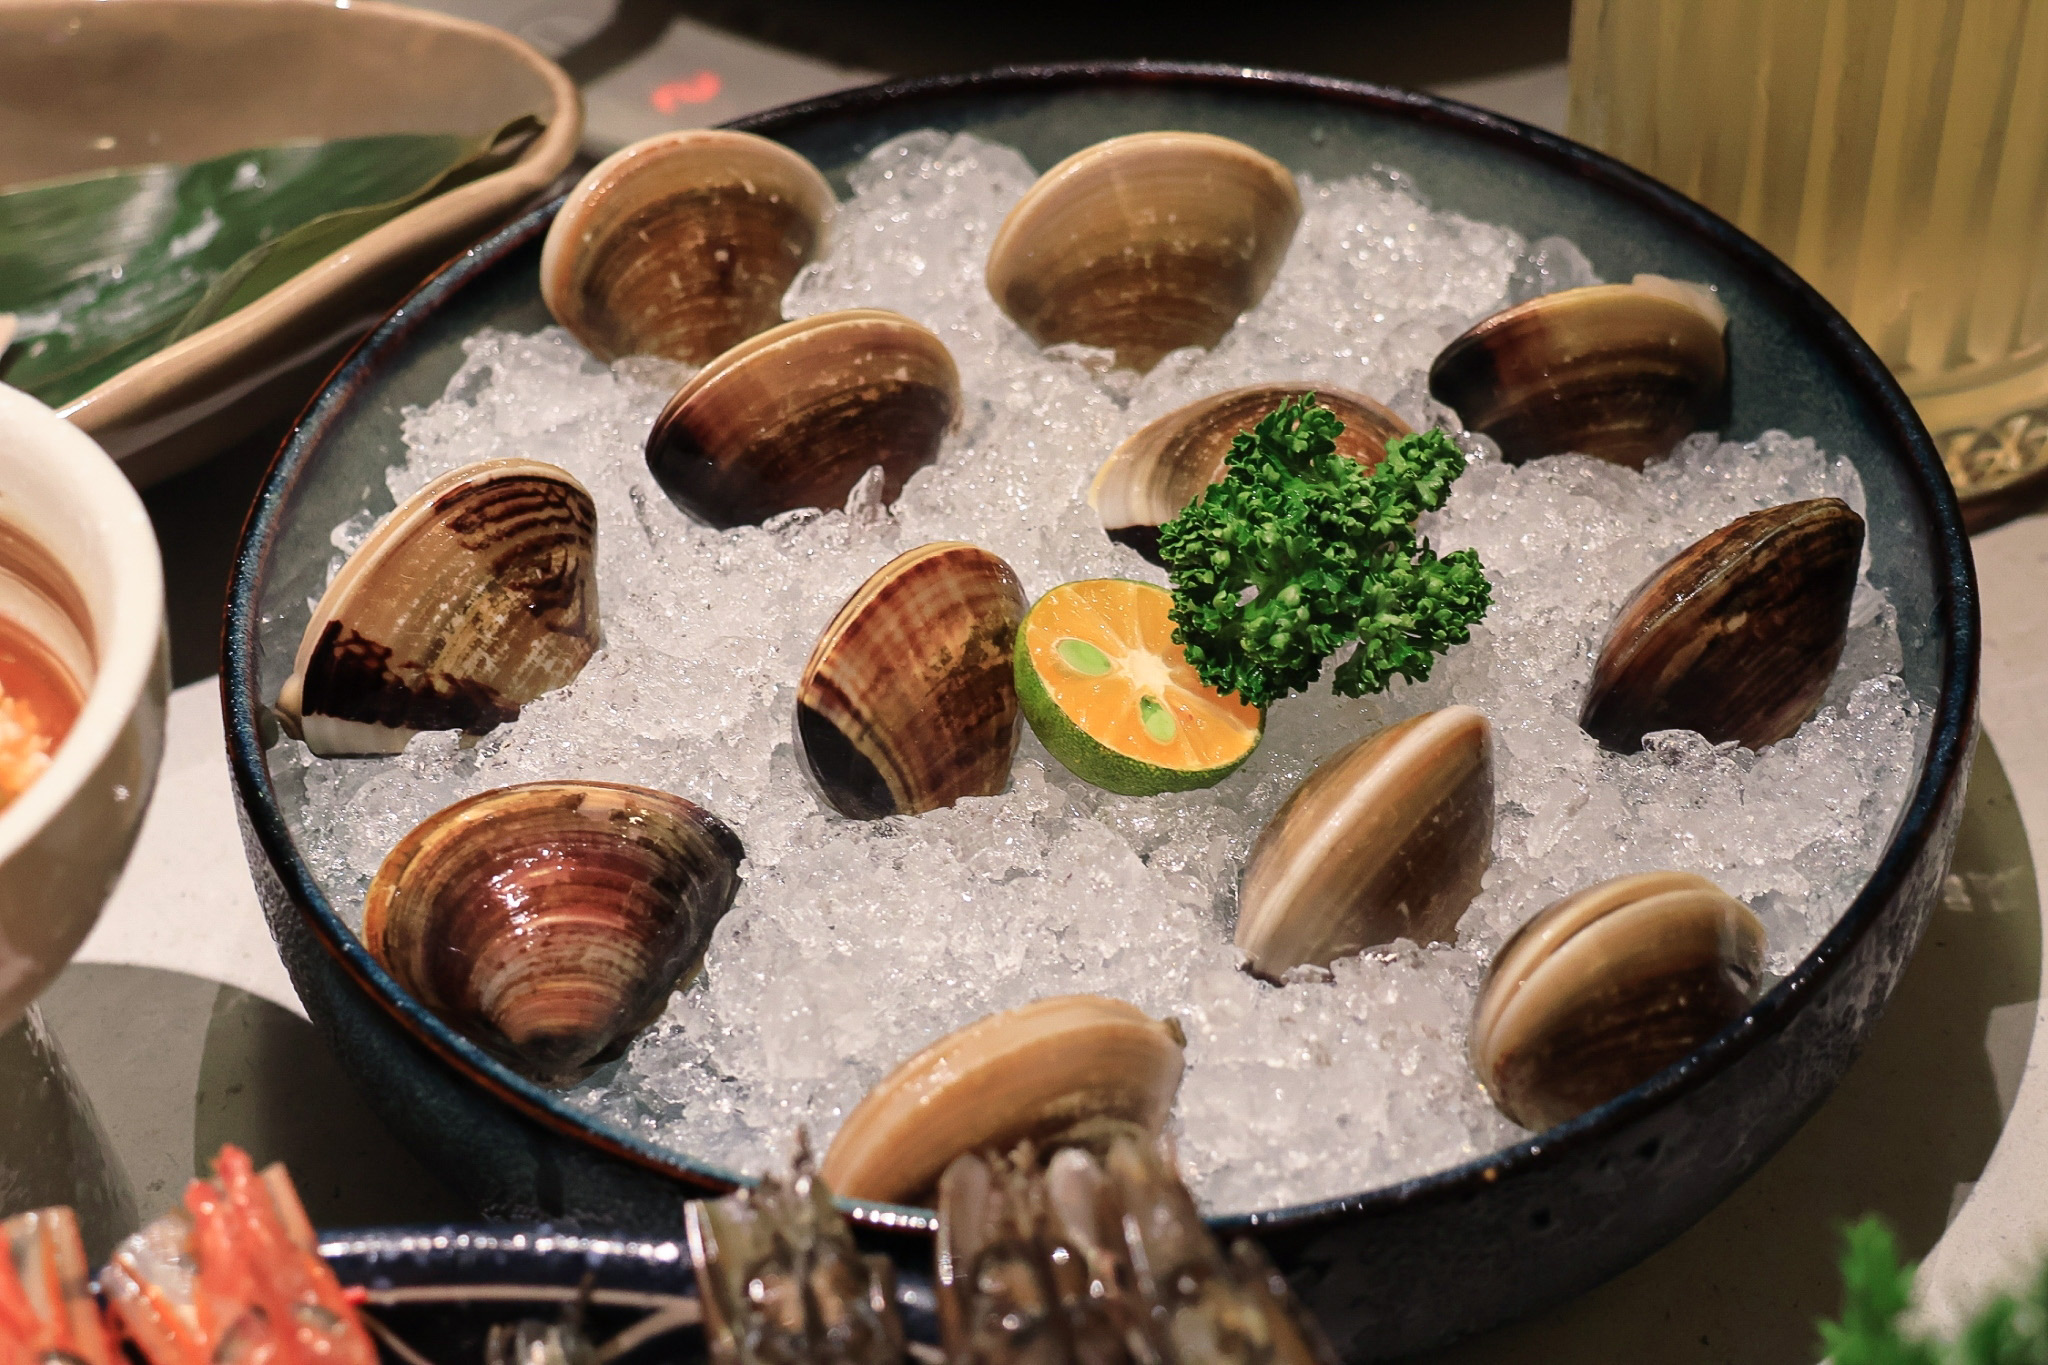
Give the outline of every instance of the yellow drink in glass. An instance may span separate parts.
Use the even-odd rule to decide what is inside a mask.
[[[1778,254],[1837,305],[1895,372],[1932,429],[1961,491],[1985,494],[2048,464],[2048,0],[1576,0],[1572,19],[1569,131],[1715,209]]]

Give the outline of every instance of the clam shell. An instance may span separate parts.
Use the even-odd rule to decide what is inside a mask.
[[[646,353],[697,366],[781,320],[782,297],[798,272],[815,256],[835,199],[824,177],[803,157],[779,144],[751,134],[709,128],[663,133],[632,144],[600,162],[573,188],[550,228],[543,248],[540,275],[542,297],[552,315],[602,361]]]
[[[1581,715],[1581,727],[1607,748],[1632,753],[1647,733],[1668,729],[1693,729],[1715,743],[1733,740],[1754,749],[1785,739],[1816,712],[1844,649],[1864,533],[1863,519],[1840,500],[1829,498],[1785,504],[1748,514],[1697,541],[1653,573],[1622,605],[1598,657]]]
[[[1281,263],[1302,212],[1298,193],[1287,168],[1240,142],[1199,132],[1147,132],[1113,139],[1085,148],[1047,171],[1013,208],[997,232],[986,266],[986,283],[997,304],[1040,345],[1073,342],[1114,350],[1118,366],[1146,371],[1170,351],[1187,346],[1213,347],[1265,292]]]
[[[1504,1115],[1536,1131],[1566,1121],[1632,1088],[1686,1055],[1746,1011],[1760,984],[1766,932],[1750,910],[1707,879],[1683,872],[1659,871],[1606,881],[1556,902],[1526,923],[1498,952],[1481,989],[1471,1029],[1470,1052],[1475,1073]]]
[[[538,461],[507,458],[474,464],[436,479],[402,504],[349,559],[317,602],[275,709],[282,726],[323,757],[398,753],[417,731],[457,729],[479,735],[517,716],[523,704],[574,679],[599,645],[594,506],[588,493],[566,471]]]
[[[983,1018],[929,1045],[888,1074],[848,1115],[825,1157],[821,1175],[842,1197],[900,1203],[929,1198],[938,1178],[955,1156],[991,1148],[1007,1151],[1021,1141],[1043,1142],[1091,1121],[1112,1120],[1133,1124],[1155,1139],[1167,1119],[1183,1070],[1185,1041],[1175,1020],[1156,1020],[1125,1002],[1089,994],[1044,999]]]
[[[938,336],[903,315],[876,309],[856,309],[804,317],[753,337],[718,356],[673,397],[655,421],[646,446],[647,464],[671,499],[693,515],[720,529],[753,522],[800,507],[838,507],[870,466],[884,470],[884,500],[893,502],[912,473],[933,461],[960,402],[959,372]]]
[[[370,952],[421,1004],[510,1066],[545,1085],[568,1085],[614,1056],[660,1013],[674,988],[694,971],[739,887],[740,841],[721,821],[687,800],[662,792],[610,782],[548,781],[501,788],[467,798],[427,818],[398,844],[379,867],[367,897],[362,938]]]
[[[1327,967],[1334,960],[1401,937],[1417,943],[1449,942],[1461,915],[1478,893],[1490,855],[1493,817],[1492,735],[1488,719],[1470,707],[1456,706],[1410,718],[1353,743],[1322,762],[1281,806],[1257,838],[1244,870],[1235,942],[1255,974],[1275,982],[1297,966]]]
[[[795,733],[801,759],[821,794],[838,812],[858,820],[919,813],[951,805],[962,797],[997,795],[1006,786],[1020,731],[1011,652],[1028,603],[1014,570],[998,556],[963,542],[935,542],[904,552],[875,572],[846,602],[821,634],[804,669],[798,691]]]
[[[1491,436],[1511,463],[1573,451],[1637,469],[1707,423],[1722,397],[1726,383],[1725,310],[1705,286],[1639,274],[1631,284],[1587,286],[1533,298],[1483,320],[1446,346],[1431,367],[1430,392],[1457,411],[1467,428]]]
[[[1176,409],[1143,426],[1119,444],[1099,470],[1087,495],[1111,539],[1129,545],[1147,558],[1158,563],[1158,528],[1181,512],[1227,471],[1226,456],[1235,437],[1286,403],[1310,391],[1339,417],[1344,429],[1337,440],[1337,451],[1369,470],[1384,458],[1386,442],[1411,431],[1402,420],[1375,400],[1347,391],[1298,382],[1261,384],[1225,391]]]

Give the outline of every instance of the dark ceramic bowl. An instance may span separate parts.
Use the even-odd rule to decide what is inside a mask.
[[[1538,237],[1569,235],[1608,279],[1647,270],[1714,283],[1733,318],[1729,436],[1785,427],[1853,459],[1868,491],[1873,574],[1899,608],[1907,680],[1935,723],[1907,808],[1871,880],[1833,933],[1746,1016],[1681,1063],[1584,1117],[1465,1166],[1335,1200],[1234,1220],[1260,1234],[1339,1344],[1353,1357],[1391,1355],[1491,1324],[1587,1288],[1646,1254],[1698,1218],[1774,1150],[1826,1096],[1854,1056],[1915,946],[1950,856],[1974,725],[1979,627],[1971,564],[1949,481],[1906,397],[1838,314],[1764,250],[1712,214],[1611,160],[1537,130],[1426,96],[1320,79],[1223,69],[1096,64],[889,84],[763,114],[738,125],[788,142],[836,179],[878,142],[921,126],[970,131],[1014,145],[1041,168],[1090,142],[1135,130],[1186,127],[1239,137],[1299,170],[1330,178],[1382,163],[1403,169],[1431,202]],[[359,348],[301,420],[272,469],[249,521],[231,589],[223,673],[228,740],[250,861],[274,936],[307,1009],[393,1130],[489,1214],[579,1220],[586,1226],[673,1230],[679,1193],[725,1185],[716,1152],[680,1157],[599,1125],[503,1068],[406,998],[341,923],[293,842],[266,760],[268,704],[286,675],[328,556],[328,529],[358,509],[399,446],[400,408],[438,398],[461,358],[459,341],[483,325],[529,330],[546,324],[535,275],[549,207],[480,244],[421,289]],[[930,1254],[906,1242],[928,1226],[922,1210],[855,1208],[873,1238],[904,1240],[908,1266]]]
[[[344,1286],[363,1291],[362,1308],[385,1348],[384,1359],[408,1360],[393,1338],[412,1352],[411,1365],[485,1365],[485,1344],[492,1327],[524,1320],[557,1321],[581,1302],[581,1328],[609,1365],[677,1365],[706,1359],[694,1282],[686,1247],[677,1239],[582,1234],[541,1228],[456,1227],[376,1229],[322,1233],[320,1251]],[[935,1342],[936,1324],[928,1282],[905,1280],[896,1296],[907,1334],[913,1341]]]

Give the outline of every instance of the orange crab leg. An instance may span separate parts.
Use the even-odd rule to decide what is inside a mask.
[[[43,1221],[38,1220],[33,1234],[36,1239],[42,1271],[43,1288],[48,1311],[45,1321],[44,1347],[72,1356],[81,1355],[71,1321],[69,1307],[62,1282],[57,1250]]]
[[[149,1281],[127,1261],[125,1253],[117,1253],[115,1262],[123,1272],[133,1293],[116,1302],[116,1313],[126,1334],[154,1365],[210,1365],[210,1342],[193,1326],[161,1287]],[[148,1322],[148,1330],[140,1333],[130,1315]],[[150,1331],[157,1335],[156,1342],[142,1340]],[[133,1304],[133,1298],[140,1298],[140,1304]]]
[[[249,1186],[255,1181],[252,1166],[245,1153],[231,1146],[224,1147],[215,1165],[223,1193],[222,1224],[233,1239],[253,1301],[261,1305],[271,1326],[275,1348],[281,1357],[307,1365],[316,1365],[317,1359],[302,1352],[303,1334],[299,1327],[293,1296],[283,1281],[287,1271],[295,1267],[295,1251],[264,1222],[253,1205]]]
[[[289,1226],[305,1221],[297,1209],[281,1210],[280,1199],[255,1172],[247,1153],[227,1145],[216,1162],[221,1197],[212,1203],[213,1225],[229,1244],[220,1251],[234,1262],[233,1279],[243,1300],[261,1306],[271,1326],[273,1352],[296,1365],[376,1365],[376,1351],[328,1265],[291,1235]],[[202,1255],[201,1274],[210,1278],[212,1269]]]
[[[7,1348],[1,1360],[30,1356],[34,1352],[39,1323],[20,1280],[11,1247],[4,1236],[0,1236],[0,1345]]]

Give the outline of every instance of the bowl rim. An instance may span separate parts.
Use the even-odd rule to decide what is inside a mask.
[[[548,90],[547,124],[510,165],[426,200],[336,249],[242,308],[139,360],[56,410],[88,433],[120,433],[138,422],[149,431],[161,395],[188,389],[235,354],[251,360],[288,332],[296,319],[341,300],[365,278],[390,265],[418,243],[493,214],[502,214],[545,189],[572,161],[580,145],[583,123],[582,95],[567,73],[514,33],[478,21],[380,0],[113,0],[122,5],[229,11],[286,4],[332,17],[316,22],[381,23],[460,35],[531,71]],[[7,0],[12,13],[100,8],[102,0]],[[225,404],[251,387],[245,375],[223,372],[215,386]],[[275,357],[266,357],[256,373],[266,375]],[[145,438],[133,453],[145,453],[152,442]]]
[[[788,127],[827,118],[875,113],[946,96],[1165,86],[1220,89],[1255,98],[1297,99],[1306,96],[1445,129],[1502,147],[1636,204],[1720,255],[1781,313],[1818,339],[1847,374],[1848,385],[1891,437],[1905,477],[1929,511],[1935,622],[1944,653],[1932,729],[1916,783],[1874,871],[1841,918],[1816,947],[1738,1020],[1666,1070],[1576,1119],[1458,1164],[1345,1195],[1209,1220],[1220,1229],[1311,1231],[1337,1221],[1464,1200],[1522,1173],[1548,1169],[1700,1088],[1785,1028],[1879,922],[1888,903],[1938,833],[1975,738],[1980,640],[1974,568],[1955,493],[1930,436],[1899,384],[1837,310],[1766,249],[1713,212],[1603,153],[1554,134],[1441,96],[1324,76],[1206,63],[1090,61],[1003,67],[972,73],[888,81],[779,107],[721,125],[771,137]],[[291,841],[265,762],[255,676],[255,594],[286,497],[327,430],[388,353],[469,279],[543,234],[559,199],[501,229],[420,287],[343,361],[285,438],[251,509],[235,559],[223,638],[223,708],[233,777],[255,841],[313,935],[360,988],[429,1050],[528,1119],[634,1166],[683,1184],[722,1192],[742,1177],[600,1125],[483,1053],[402,992],[339,919]],[[855,1221],[890,1230],[930,1231],[931,1210],[841,1198]]]
[[[45,771],[0,812],[0,869],[69,809],[126,731],[159,668],[165,644],[165,602],[161,556],[152,524],[141,498],[110,456],[91,438],[42,402],[11,386],[0,384],[0,427],[21,438],[23,459],[41,456],[39,464],[49,482],[60,487],[65,501],[94,525],[100,542],[92,552],[104,560],[107,572],[107,611],[93,614],[92,631],[95,671],[78,714]],[[72,546],[43,544],[65,569],[81,557]],[[147,788],[128,799],[147,802]]]

